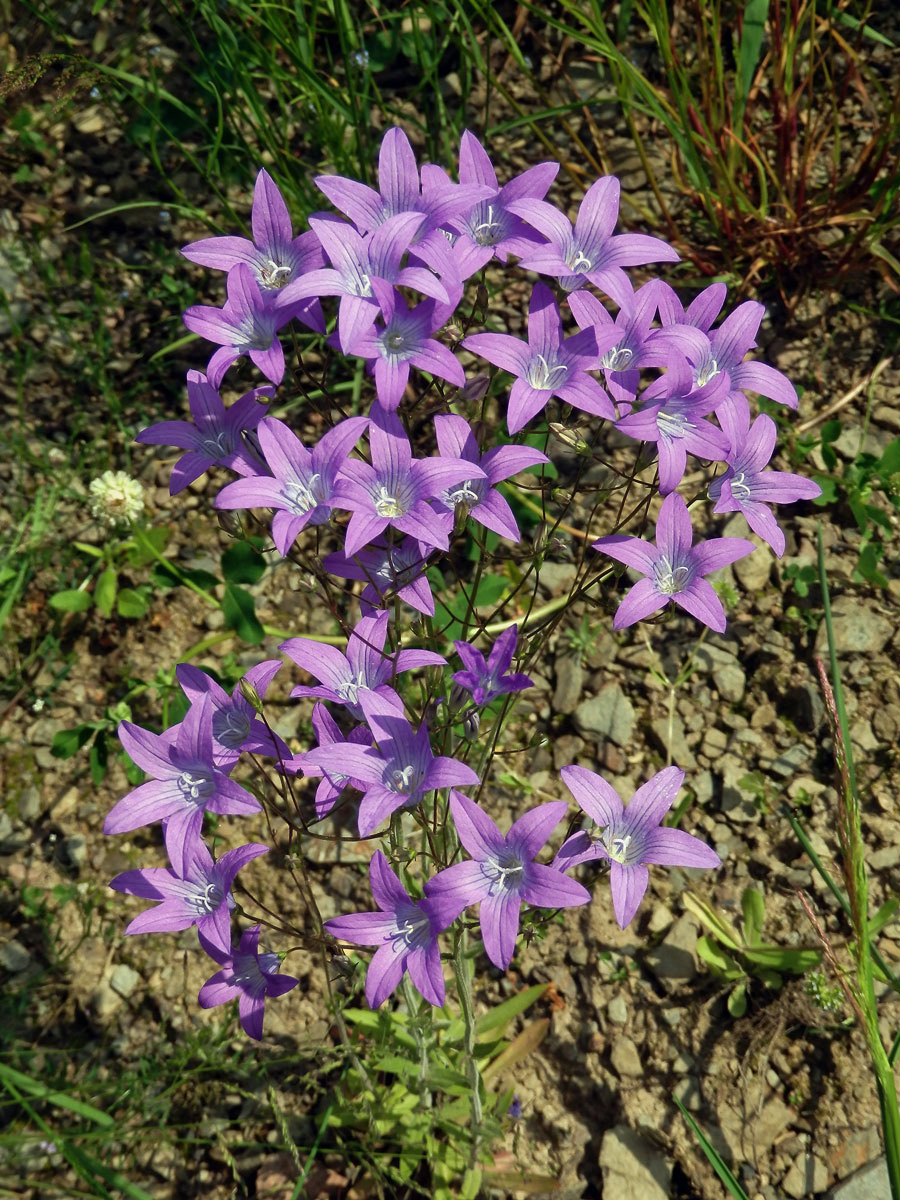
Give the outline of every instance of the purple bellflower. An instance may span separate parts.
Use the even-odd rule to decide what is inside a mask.
[[[553,295],[547,285],[539,282],[533,288],[529,308],[527,343],[511,335],[496,333],[480,333],[469,336],[462,343],[463,347],[516,376],[510,393],[507,416],[507,426],[510,433],[519,431],[544,408],[554,394],[582,411],[605,418],[615,418],[615,411],[602,386],[586,372],[599,366],[602,353],[614,343],[617,335],[613,328],[605,331],[589,328],[563,341],[561,315]]]
[[[120,799],[106,817],[103,828],[107,835],[129,832],[158,820],[163,820],[166,849],[176,875],[185,877],[185,846],[199,838],[205,811],[223,814],[246,814],[260,811],[259,802],[217,766],[213,742],[213,707],[208,695],[198,704],[192,705],[181,724],[159,736],[123,720],[118,727],[118,735],[123,747],[135,763],[153,777]]]
[[[192,370],[187,372],[187,389],[193,423],[181,420],[159,422],[138,433],[135,440],[143,444],[173,445],[187,451],[174,465],[170,485],[170,494],[177,494],[214,465],[225,466],[242,475],[252,475],[260,469],[260,464],[244,445],[241,436],[242,432],[255,429],[269,407],[256,401],[261,397],[271,398],[275,390],[269,386],[253,389],[226,409],[217,389],[210,384],[203,373]]]
[[[767,505],[813,499],[821,494],[821,487],[812,480],[792,473],[764,469],[772,457],[777,435],[775,423],[768,415],[760,414],[751,426],[747,399],[740,393],[721,408],[718,415],[732,447],[727,457],[728,469],[708,485],[709,498],[716,501],[714,513],[741,511],[752,530],[770,546],[779,558],[785,553],[785,536]]]
[[[237,949],[230,946],[225,950],[200,934],[199,940],[205,952],[219,964],[221,969],[208,979],[199,992],[198,1000],[201,1007],[208,1009],[237,998],[240,1022],[246,1034],[257,1041],[261,1040],[266,997],[276,997],[286,994],[300,982],[294,977],[278,974],[280,963],[278,955],[273,953],[258,953],[260,926],[256,925],[242,934]]]
[[[614,914],[621,929],[625,929],[633,918],[645,894],[649,880],[648,864],[671,865],[699,868],[714,868],[722,865],[719,857],[706,843],[684,831],[662,826],[663,818],[674,802],[684,778],[684,772],[675,766],[664,768],[639,788],[626,807],[609,783],[593,772],[577,765],[562,768],[561,777],[583,811],[589,815],[601,831],[598,840],[583,830],[568,838],[554,859],[554,866],[561,870],[567,870],[583,862],[600,859],[608,861]]]
[[[727,289],[725,283],[713,283],[698,293],[685,310],[677,294],[672,287],[663,281],[658,281],[658,310],[662,326],[683,325],[692,326],[707,334],[720,313],[726,299]]]
[[[352,449],[369,423],[366,417],[352,417],[344,420],[323,435],[311,450],[307,449],[285,423],[274,418],[267,418],[261,422],[258,432],[260,447],[272,476],[255,475],[235,481],[222,489],[216,497],[215,506],[221,509],[237,509],[267,507],[275,510],[272,525],[272,536],[279,553],[286,556],[299,533],[307,524],[320,525],[330,520],[333,508],[347,509],[350,488],[339,476]]]
[[[463,185],[488,189],[488,194],[462,215],[449,218],[448,225],[466,245],[466,277],[482,267],[493,257],[505,263],[509,254],[520,257],[540,243],[540,236],[520,218],[511,213],[507,207],[510,202],[523,199],[543,200],[559,169],[559,164],[550,162],[540,163],[515,177],[501,188],[493,165],[483,146],[468,129],[461,136],[459,156],[459,178]],[[425,164],[422,169],[423,192],[427,196],[452,193],[453,185],[443,168]]]
[[[537,806],[518,819],[504,837],[495,823],[473,801],[458,793],[451,791],[450,806],[460,840],[473,859],[452,865],[431,878],[426,885],[426,897],[440,904],[445,917],[450,924],[468,905],[480,903],[479,917],[485,950],[492,963],[504,971],[514,955],[522,902],[545,909],[582,905],[590,900],[589,892],[553,866],[539,864],[533,861],[555,827],[566,815],[567,805],[563,800]]]
[[[717,538],[692,546],[693,531],[686,503],[678,493],[672,492],[662,503],[656,527],[656,546],[638,537],[615,535],[600,538],[592,547],[647,576],[632,587],[617,609],[613,623],[614,630],[624,628],[658,611],[673,602],[720,634],[726,629],[725,613],[720,600],[704,575],[723,567],[752,552],[755,544],[744,538]]]
[[[426,615],[433,616],[435,612],[435,603],[426,574],[427,561],[432,548],[412,537],[406,537],[398,544],[392,544],[380,538],[351,557],[342,552],[332,553],[322,561],[327,572],[340,578],[366,581],[367,585],[360,597],[362,613],[382,608],[389,603],[395,594],[411,607]]]
[[[448,489],[437,497],[437,501],[453,512],[462,504],[473,519],[499,535],[518,542],[521,535],[509,504],[496,488],[496,484],[532,466],[550,461],[537,449],[526,446],[496,446],[481,455],[473,431],[463,417],[453,414],[435,416],[434,420],[440,457],[457,458],[474,463],[485,473],[486,479],[470,479]]]
[[[116,876],[109,885],[112,889],[145,899],[159,902],[156,907],[146,910],[133,919],[125,930],[126,934],[179,931],[195,925],[209,941],[226,951],[231,946],[230,913],[234,903],[230,891],[237,872],[251,860],[267,852],[269,847],[259,844],[248,844],[226,852],[215,864],[206,845],[199,836],[194,835],[186,841],[182,873],[162,868],[150,868],[127,871]]]
[[[188,329],[209,341],[221,345],[209,360],[206,371],[210,384],[217,389],[230,365],[245,354],[249,356],[256,367],[274,384],[282,382],[285,366],[283,349],[277,337],[277,330],[290,321],[293,315],[289,309],[266,305],[252,271],[245,263],[238,263],[226,276],[227,301],[221,309],[203,305],[192,306],[183,313],[183,322]]]
[[[342,472],[349,483],[346,507],[354,510],[347,529],[344,548],[346,556],[352,556],[375,539],[390,525],[428,545],[444,550],[449,548],[447,523],[443,515],[431,508],[427,501],[453,485],[467,479],[484,478],[484,472],[473,463],[454,458],[436,457],[413,460],[409,440],[398,417],[374,405],[369,434],[371,464],[349,459]]]
[[[176,666],[176,679],[192,705],[202,703],[203,697],[208,696],[212,709],[212,729],[214,758],[219,769],[231,770],[237,762],[242,751],[285,760],[291,757],[290,749],[278,735],[271,732],[257,714],[256,710],[243,694],[241,684],[246,681],[262,699],[270,683],[283,664],[280,660],[268,660],[257,664],[248,670],[229,696],[214,679],[199,669],[185,662]]]
[[[339,295],[338,330],[340,348],[345,352],[358,334],[366,330],[379,311],[371,281],[375,277],[390,285],[409,287],[444,303],[450,303],[446,288],[430,270],[412,265],[401,269],[400,262],[425,219],[425,214],[407,212],[391,217],[365,238],[345,221],[329,214],[318,214],[308,220],[333,266],[312,271],[286,289],[284,300],[303,297]]]
[[[466,764],[446,756],[433,756],[428,727],[424,723],[415,731],[403,713],[399,698],[389,699],[377,693],[361,690],[358,701],[377,745],[377,750],[346,744],[318,748],[307,752],[306,759],[314,765],[322,767],[327,777],[348,775],[365,783],[366,789],[359,808],[359,835],[366,838],[398,808],[416,806],[429,791],[478,783],[478,775]]]
[[[299,666],[321,681],[321,686],[311,687],[302,685],[292,688],[291,697],[313,697],[345,706],[356,720],[364,720],[359,698],[360,689],[376,692],[391,701],[396,701],[396,694],[388,684],[396,676],[411,669],[446,664],[446,659],[431,650],[401,649],[395,653],[385,652],[384,648],[388,630],[389,614],[384,611],[373,616],[363,617],[350,633],[345,654],[330,645],[300,637],[287,640],[278,647]]]
[[[542,200],[524,199],[512,202],[508,207],[548,239],[547,243],[522,257],[519,265],[523,268],[558,277],[563,288],[571,292],[589,282],[603,291],[620,305],[626,303],[633,291],[622,268],[658,262],[677,262],[680,255],[661,239],[642,234],[612,234],[618,218],[620,183],[614,176],[605,176],[594,183],[583,197],[574,225],[554,206]]]
[[[375,852],[370,863],[370,884],[375,901],[381,911],[349,914],[324,921],[325,929],[334,937],[352,944],[378,947],[368,967],[365,987],[367,1001],[371,1009],[378,1008],[396,988],[407,970],[414,986],[426,1000],[436,1007],[444,1006],[445,988],[437,937],[455,918],[445,919],[440,904],[428,899],[414,901],[405,890],[381,850]]]
[[[324,261],[318,239],[309,231],[294,238],[289,214],[281,193],[269,174],[263,168],[257,176],[251,213],[252,240],[235,236],[204,238],[182,248],[182,254],[191,261],[215,269],[229,271],[242,262],[251,269],[262,294],[263,302],[269,307],[281,300],[282,290],[293,281],[310,271],[322,266]],[[318,301],[308,300],[294,308],[291,314],[318,332],[324,332],[324,323]]]
[[[798,397],[794,386],[783,374],[767,364],[756,361],[743,361],[746,353],[756,345],[756,335],[765,310],[763,305],[752,300],[740,303],[719,327],[708,334],[708,343],[701,354],[686,352],[694,369],[697,386],[702,386],[722,374],[727,382],[723,403],[737,398],[742,390],[756,393],[791,408],[798,408]]]
[[[688,451],[700,458],[719,461],[724,460],[729,448],[728,439],[722,431],[704,419],[723,398],[726,381],[721,376],[700,387],[694,385],[693,373],[687,360],[681,353],[673,352],[668,370],[642,392],[640,409],[629,413],[617,422],[616,428],[639,441],[655,442],[657,446],[660,495],[664,496],[675,490],[685,474]]]
[[[316,791],[315,806],[317,819],[322,819],[330,812],[347,785],[361,792],[365,791],[367,783],[331,772],[324,777],[323,769],[308,762],[307,753],[303,752],[286,761],[282,766],[288,775],[300,773],[308,777],[322,777]],[[373,735],[366,725],[353,729],[346,738],[324,704],[318,702],[314,707],[311,720],[318,747],[349,744],[371,747]]]
[[[520,691],[533,686],[533,681],[526,675],[519,673],[508,673],[517,644],[517,626],[513,625],[501,633],[494,643],[487,659],[469,643],[455,640],[454,645],[465,669],[452,674],[453,681],[472,694],[473,700],[478,707],[484,707],[501,695]]]
[[[431,192],[426,196],[422,192],[415,154],[407,136],[400,128],[394,127],[386,131],[380,146],[378,171],[379,191],[346,177],[326,175],[316,177],[314,182],[337,209],[349,217],[361,234],[366,234],[399,213],[420,212],[425,214],[426,222],[419,232],[420,240],[432,231],[446,225],[451,218],[467,211],[485,195],[486,189],[480,186],[453,185],[439,194]]]
[[[414,366],[459,387],[465,385],[465,372],[451,351],[431,336],[444,324],[449,311],[448,305],[427,299],[410,310],[395,288],[373,277],[371,286],[380,307],[384,327],[376,326],[377,311],[369,311],[367,325],[358,327],[349,343],[344,346],[345,352],[366,359],[370,370],[374,373],[378,402],[383,409],[394,412],[399,405],[409,380],[410,367]]]

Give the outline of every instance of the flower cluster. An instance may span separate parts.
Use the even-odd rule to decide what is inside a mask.
[[[466,527],[475,539],[521,539],[508,481],[549,461],[521,435],[552,405],[576,409],[593,445],[604,422],[638,443],[655,445],[660,506],[654,543],[617,532],[594,541],[593,548],[643,575],[620,603],[613,624],[622,629],[674,603],[714,631],[725,630],[725,613],[707,575],[755,549],[745,537],[697,538],[684,495],[689,456],[721,466],[707,488],[716,513],[739,512],[779,556],[786,543],[769,505],[817,496],[814,482],[767,468],[775,447],[775,423],[764,414],[751,421],[748,393],[794,408],[798,394],[781,372],[745,357],[755,345],[763,306],[745,301],[716,326],[727,293],[720,283],[706,288],[685,308],[671,286],[655,278],[635,290],[624,268],[678,261],[671,245],[645,234],[617,234],[620,183],[608,176],[590,186],[573,221],[545,199],[558,165],[541,163],[502,185],[483,146],[467,131],[460,143],[458,183],[434,163],[419,165],[405,133],[391,128],[380,145],[377,190],[342,176],[319,176],[315,184],[336,211],[310,214],[308,231],[295,236],[284,198],[265,170],[257,178],[251,215],[252,237],[208,237],[183,249],[190,261],[227,272],[223,307],[195,306],[183,314],[186,327],[215,346],[205,369],[186,378],[192,421],[166,421],[141,432],[139,440],[183,449],[171,475],[173,494],[214,466],[237,475],[217,492],[217,509],[266,509],[277,554],[295,557],[314,528],[317,577],[360,583],[356,624],[345,622],[345,650],[309,637],[290,637],[280,649],[311,681],[295,685],[291,696],[316,701],[310,718],[317,743],[295,753],[259,719],[256,705],[282,663],[260,663],[230,695],[201,671],[182,664],[177,677],[191,705],[181,724],[157,736],[124,722],[119,735],[131,758],[152,777],[113,807],[105,826],[113,834],[160,820],[170,868],[127,871],[112,887],[159,904],[132,920],[127,932],[197,927],[201,944],[221,968],[200,992],[204,1007],[238,996],[244,1029],[260,1037],[263,1001],[294,986],[272,956],[258,953],[258,924],[231,942],[232,884],[238,870],[267,849],[253,842],[213,859],[203,839],[204,814],[253,814],[260,805],[232,776],[243,753],[273,758],[281,782],[317,781],[304,827],[339,815],[365,840],[389,826],[395,851],[415,821],[430,849],[421,880],[410,872],[410,856],[373,853],[369,881],[378,910],[331,918],[325,930],[346,943],[376,947],[365,985],[370,1005],[380,1005],[406,974],[425,1000],[440,1006],[446,997],[439,938],[476,905],[484,950],[497,969],[507,969],[515,953],[522,908],[555,909],[586,904],[591,894],[564,872],[591,860],[608,864],[614,912],[623,928],[633,919],[649,882],[648,864],[716,867],[718,855],[691,835],[661,825],[684,777],[675,766],[658,773],[624,806],[609,784],[579,765],[563,768],[562,780],[598,830],[574,832],[548,863],[536,860],[569,808],[566,801],[545,802],[517,817],[504,834],[478,802],[490,758],[470,763],[472,740],[483,713],[500,723],[515,694],[529,687],[518,628],[507,621],[490,645],[456,639],[460,668],[450,672],[445,654],[413,644],[401,627],[406,605],[424,619],[416,633],[431,632],[440,562]],[[309,444],[269,411],[275,387],[256,387],[227,407],[219,392],[228,371],[244,356],[276,387],[288,370],[279,333],[295,319],[324,337],[334,352],[363,361],[375,394],[368,411],[337,420],[329,402]],[[489,327],[472,332],[463,297],[472,276],[510,261],[542,277],[531,288],[525,339]],[[506,395],[504,443],[487,443],[488,382],[477,359],[496,367]],[[431,685],[419,716],[405,677],[412,672],[454,683],[446,704]]]

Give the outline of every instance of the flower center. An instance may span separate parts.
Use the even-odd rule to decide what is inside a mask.
[[[446,503],[450,506],[455,506],[459,504],[463,504],[469,506],[473,506],[479,503],[480,497],[471,480],[467,480],[454,490],[445,493]]]
[[[683,413],[674,413],[661,410],[657,416],[657,425],[664,438],[671,439],[677,439],[684,438],[689,430],[693,429],[693,425],[689,422]]]
[[[431,927],[429,917],[424,913],[412,906],[401,911],[397,910],[395,927],[390,936],[394,951],[398,954],[406,953],[413,949],[427,944],[431,937]]]
[[[215,793],[216,786],[211,773],[197,769],[183,771],[177,781],[177,786],[188,801],[200,806]]]
[[[498,853],[483,860],[482,865],[482,871],[491,883],[490,893],[517,891],[523,880],[524,870],[524,865],[518,857],[509,849],[501,849]]]
[[[369,275],[359,270],[355,278],[351,277],[348,281],[348,284],[351,294],[361,297],[368,297],[373,295]]]
[[[412,763],[404,767],[391,770],[387,781],[390,789],[398,794],[409,795],[417,790],[421,782],[421,775]]]
[[[260,285],[267,290],[280,290],[289,282],[293,273],[293,267],[282,264],[271,258],[259,268],[258,275]]]
[[[590,271],[592,264],[592,260],[583,253],[579,248],[575,247],[565,259],[566,266],[570,268],[573,272],[586,271]]]
[[[200,448],[202,452],[214,459],[226,456],[231,450],[227,433],[223,430],[217,434],[208,436],[201,441]]]
[[[382,484],[378,487],[378,492],[374,499],[374,506],[376,514],[380,517],[390,519],[402,516],[405,511],[398,497],[389,492],[386,486]]]
[[[251,988],[259,985],[262,978],[262,973],[259,965],[255,959],[249,956],[244,956],[238,960],[233,976],[233,981],[236,986]]]
[[[551,390],[560,385],[568,372],[568,367],[563,363],[548,364],[543,355],[537,354],[531,361],[526,372],[526,382],[532,387],[538,390]]]
[[[189,900],[191,904],[199,915],[203,916],[211,914],[219,908],[224,898],[224,890],[219,883],[209,882],[205,888],[198,889]]]
[[[321,479],[320,473],[313,473],[306,482],[300,480],[285,482],[282,486],[282,492],[292,511],[302,515],[317,507],[323,500],[318,487]]]
[[[621,864],[626,864],[628,860],[628,849],[633,839],[631,834],[622,834],[615,837],[613,825],[604,832],[603,843],[611,859]]]
[[[666,556],[660,556],[653,568],[655,586],[657,591],[663,594],[672,595],[682,591],[690,581],[691,575],[691,568],[686,564],[679,564],[674,566]]]
[[[697,374],[697,383],[698,387],[702,387],[707,384],[720,373],[720,369],[715,359],[711,357],[700,369]]]
[[[238,749],[244,742],[250,734],[251,722],[247,714],[234,707],[217,711],[214,715],[212,725],[214,738],[221,744],[230,749]]]
[[[750,487],[745,483],[745,472],[739,472],[734,475],[730,482],[730,486],[732,497],[739,502],[745,501],[751,499],[751,492]]]
[[[494,219],[494,210],[493,205],[488,205],[485,215],[486,219],[473,226],[472,230],[474,239],[478,245],[493,245],[497,242],[502,231],[500,223]]]
[[[357,676],[353,676],[348,680],[336,686],[335,691],[342,701],[350,705],[356,705],[358,701],[358,692],[360,687],[364,686],[363,682]]]
[[[629,367],[634,357],[633,351],[626,347],[619,348],[615,347],[606,352],[601,361],[601,366],[614,371],[624,371]]]

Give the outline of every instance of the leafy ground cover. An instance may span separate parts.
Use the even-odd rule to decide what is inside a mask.
[[[129,784],[113,733],[121,717],[167,726],[179,717],[171,666],[188,656],[232,679],[276,638],[324,630],[314,590],[297,589],[285,570],[236,551],[227,529],[211,533],[206,480],[172,503],[166,454],[132,444],[140,427],[182,411],[184,370],[196,364],[178,314],[193,302],[217,302],[177,250],[192,239],[245,224],[252,179],[262,157],[291,194],[298,214],[315,206],[308,179],[320,168],[369,174],[380,129],[399,119],[423,154],[438,157],[467,125],[490,133],[492,153],[511,173],[551,155],[566,164],[556,202],[577,202],[596,165],[622,178],[628,225],[664,231],[668,219],[696,252],[672,279],[686,285],[702,267],[733,270],[767,287],[766,357],[803,388],[798,421],[783,428],[782,466],[821,476],[828,507],[798,509],[780,562],[760,551],[732,569],[729,634],[698,639],[690,621],[673,620],[664,639],[612,633],[610,610],[576,607],[518,712],[531,749],[511,758],[490,803],[502,822],[523,796],[560,799],[559,768],[577,759],[607,772],[623,794],[670,760],[691,771],[691,818],[726,862],[712,889],[677,871],[659,877],[637,930],[622,933],[600,906],[571,914],[503,973],[483,963],[476,999],[483,1010],[539,984],[542,1043],[503,1076],[522,1106],[497,1154],[499,1191],[515,1192],[526,1172],[530,1191],[596,1197],[628,1185],[646,1197],[724,1195],[675,1103],[676,1097],[727,1159],[749,1196],[813,1196],[880,1156],[878,1106],[860,1035],[828,975],[808,974],[816,940],[796,892],[805,891],[839,951],[851,930],[794,832],[793,816],[826,866],[838,860],[833,753],[813,663],[825,651],[814,544],[821,519],[864,806],[873,913],[886,903],[877,942],[888,964],[900,957],[900,928],[890,908],[900,866],[896,554],[898,371],[892,359],[900,319],[885,212],[897,178],[883,161],[873,177],[877,254],[856,243],[853,271],[798,282],[768,246],[761,262],[715,231],[729,198],[707,177],[712,202],[694,224],[690,190],[672,182],[663,112],[624,99],[599,44],[602,6],[591,17],[595,43],[573,35],[573,7],[499,9],[490,30],[477,6],[414,6],[377,17],[340,4],[263,21],[252,11],[166,4],[124,20],[114,9],[36,10],[6,35],[3,229],[0,242],[7,434],[0,576],[3,673],[2,929],[4,1185],[10,1195],[368,1195],[385,1179],[381,1156],[404,1141],[403,1103],[385,1111],[377,1142],[336,1109],[345,1058],[335,1045],[318,956],[302,951],[292,968],[302,985],[268,1013],[264,1047],[248,1051],[233,1015],[200,1012],[193,1000],[206,974],[192,935],[124,941],[122,907],[106,886],[152,839],[106,840],[101,821]],[[145,485],[146,537],[113,537],[91,516],[87,483],[105,470],[125,468]],[[846,40],[844,54],[897,96],[897,21],[864,10],[881,39]],[[547,604],[567,594],[579,532],[576,522],[545,553],[539,595]],[[337,868],[316,868],[317,899],[326,917],[364,887],[351,849]],[[658,96],[672,85],[626,7],[615,32]],[[309,733],[285,686],[276,695],[279,734],[301,746]],[[303,927],[303,911],[260,873],[248,886]],[[883,984],[882,1035],[890,1045],[900,1022],[897,998]],[[865,132],[866,104],[843,115]],[[563,445],[554,457],[563,479],[571,456]]]

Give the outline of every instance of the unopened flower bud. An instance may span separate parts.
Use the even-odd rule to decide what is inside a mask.
[[[239,512],[231,510],[216,510],[217,521],[221,529],[230,536],[236,538],[240,536],[242,531],[242,523],[240,517]]]
[[[242,678],[239,683],[240,692],[245,700],[250,703],[257,713],[262,713],[262,701],[256,688],[248,679]]]
[[[473,403],[480,401],[487,391],[490,381],[489,375],[484,374],[480,374],[468,381],[460,391],[460,398]]]
[[[451,687],[449,699],[449,705],[451,713],[455,715],[462,709],[469,700],[469,692],[461,684],[454,682]]]
[[[587,454],[590,448],[577,429],[573,429],[556,422],[551,422],[549,426],[550,430],[555,437],[571,448],[578,454]]]
[[[470,741],[476,741],[480,729],[481,715],[478,710],[473,709],[464,716],[463,721],[463,731],[466,738]]]

